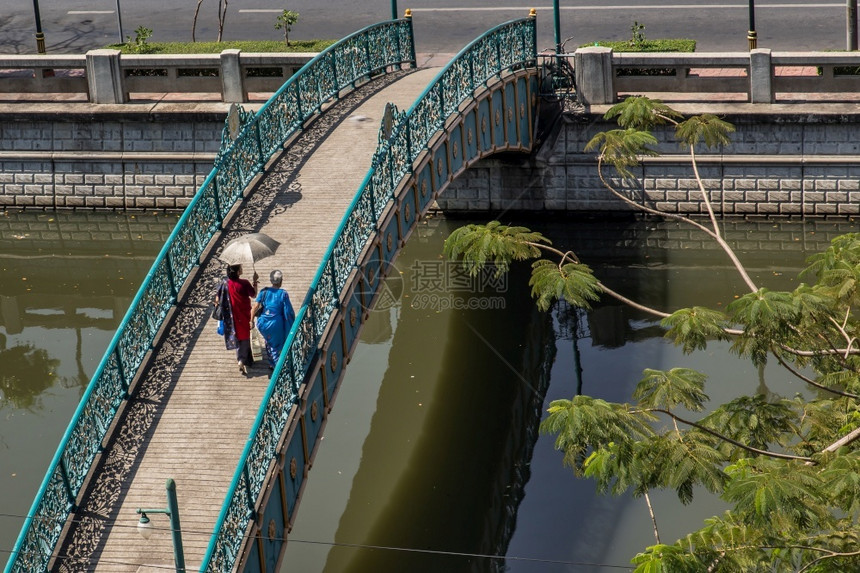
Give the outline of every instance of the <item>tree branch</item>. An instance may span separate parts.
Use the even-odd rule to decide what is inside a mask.
[[[661,544],[658,527],[648,491],[646,490],[644,493],[644,498],[646,502],[650,517],[652,522],[653,530],[656,541],[657,544]]]
[[[604,186],[617,197],[635,208],[661,217],[684,222],[695,227],[704,232],[718,243],[723,250],[729,257],[736,269],[752,292],[759,290],[746,271],[739,259],[731,248],[720,235],[695,221],[687,217],[654,209],[640,204],[633,201],[617,190],[606,180],[602,171],[603,159],[602,154],[598,154],[598,171],[599,177]]]
[[[768,457],[809,462],[815,462],[811,458],[789,454],[783,454],[755,448],[734,440],[700,424],[684,419],[670,411],[660,408],[651,408],[631,411],[631,413],[641,412],[659,412],[665,414],[682,423],[696,428],[719,439],[727,442],[749,452]]]
[[[853,399],[860,399],[860,396],[850,393],[833,389],[823,385],[811,379],[792,368],[778,353],[772,352],[780,364],[793,375],[803,381],[815,387],[840,396]]]

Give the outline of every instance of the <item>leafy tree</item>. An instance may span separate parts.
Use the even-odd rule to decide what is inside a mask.
[[[582,308],[607,295],[659,318],[668,338],[687,353],[703,350],[713,340],[731,340],[731,351],[759,366],[773,360],[813,389],[813,399],[742,396],[705,412],[707,375],[690,369],[645,370],[629,403],[612,403],[586,396],[552,401],[540,430],[555,436],[555,445],[563,454],[563,461],[577,476],[593,478],[599,492],[618,494],[629,491],[646,500],[653,522],[655,543],[631,559],[638,572],[763,571],[834,572],[860,569],[860,450],[854,445],[860,433],[860,325],[855,314],[860,302],[860,233],[836,237],[826,251],[810,258],[801,276],[810,281],[789,292],[775,291],[756,285],[723,237],[697,166],[696,149],[728,144],[733,126],[710,114],[685,118],[661,102],[633,96],[609,109],[605,117],[616,119],[620,128],[596,135],[586,147],[597,152],[598,174],[607,190],[636,209],[693,226],[716,242],[723,249],[750,291],[721,311],[697,306],[669,311],[644,306],[607,287],[572,251],[561,251],[538,232],[497,222],[460,227],[445,242],[446,257],[461,260],[472,274],[491,262],[503,273],[512,261],[533,260],[530,284],[539,309],[548,310],[559,299]],[[632,200],[623,186],[642,156],[654,155],[654,126],[671,125],[679,144],[688,151],[708,217],[706,222],[658,210]],[[690,503],[697,486],[720,495],[731,507],[723,514],[706,520],[703,527],[670,544],[661,539],[648,493],[656,489],[673,489],[681,503]]]
[[[297,22],[299,18],[299,13],[294,11],[287,10],[285,9],[277,18],[274,27],[277,29],[283,29],[284,33],[285,44],[289,47],[289,33],[291,30],[291,26]]]

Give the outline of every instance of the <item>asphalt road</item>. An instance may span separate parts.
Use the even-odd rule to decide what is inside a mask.
[[[669,0],[618,0],[612,3],[599,0],[560,0],[561,38],[573,37],[567,47],[607,40],[628,38],[634,20],[644,25],[647,38],[685,37],[698,40],[698,52],[747,50],[748,1],[713,1],[680,3]],[[124,35],[130,35],[140,25],[154,29],[152,40],[190,40],[192,19],[197,0],[38,0],[49,53],[77,53],[118,41],[117,1],[120,5]],[[270,0],[234,0],[228,4],[224,39],[280,39],[282,33],[274,29],[275,16],[285,7],[300,13],[300,21],[292,28],[291,39],[338,38],[391,16],[391,0],[292,0],[286,4]],[[531,6],[518,0],[429,0],[411,3],[398,1],[398,12],[412,8],[417,52],[454,53],[478,35],[501,22],[527,15]],[[846,1],[757,1],[755,15],[760,46],[783,51],[832,50],[846,48]],[[0,0],[0,53],[35,53],[35,22],[33,4],[30,0]],[[554,47],[552,0],[542,0],[533,6],[538,10],[539,49]],[[217,35],[217,0],[203,0],[197,28],[197,40],[214,40]]]

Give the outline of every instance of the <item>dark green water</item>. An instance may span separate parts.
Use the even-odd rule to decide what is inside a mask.
[[[579,391],[610,400],[627,401],[644,368],[694,367],[711,375],[707,390],[713,400],[722,401],[739,394],[765,392],[790,396],[805,389],[775,369],[761,372],[734,358],[719,344],[693,357],[685,356],[662,338],[662,330],[649,317],[609,301],[586,313],[564,310],[539,314],[528,296],[526,269],[519,267],[499,290],[474,293],[448,285],[454,296],[425,277],[434,277],[442,241],[456,222],[424,221],[397,261],[404,294],[399,305],[376,314],[349,367],[310,476],[281,571],[295,572],[442,571],[590,572],[627,570],[636,551],[655,542],[644,500],[595,496],[592,482],[577,479],[563,466],[550,437],[536,438],[536,426],[551,399],[570,398]],[[676,225],[622,221],[599,222],[577,221],[533,222],[517,221],[545,232],[558,247],[574,249],[607,285],[634,299],[664,310],[699,304],[723,307],[745,290],[723,255]],[[773,289],[792,288],[805,257],[854,225],[819,223],[763,222],[728,225],[727,233],[756,281]],[[719,500],[700,494],[691,506],[681,506],[673,494],[653,494],[662,540],[671,542],[723,508]],[[501,560],[475,555],[502,555]]]
[[[693,366],[711,374],[708,392],[716,401],[756,390],[791,395],[804,389],[768,370],[764,376],[717,348],[691,358],[681,356],[647,317],[609,303],[583,315],[571,311],[539,314],[528,296],[525,268],[517,268],[507,282],[467,282],[440,259],[441,243],[454,223],[432,218],[422,223],[398,260],[392,292],[403,292],[398,303],[373,312],[330,417],[288,548],[285,571],[623,571],[635,550],[652,542],[650,522],[642,500],[595,497],[591,482],[574,480],[547,437],[536,438],[536,427],[549,400],[582,392],[614,400],[627,400],[644,367]],[[4,563],[83,389],[147,270],[176,221],[176,215],[0,213],[0,563]],[[632,297],[663,309],[702,303],[722,306],[743,290],[719,253],[704,248],[675,227],[639,221],[523,223],[545,231],[558,246],[575,248],[606,283]],[[729,228],[755,278],[771,288],[790,288],[804,258],[836,234],[853,230],[852,224],[769,222]],[[654,496],[663,537],[672,540],[721,507],[713,499],[701,498],[692,507],[681,508],[670,494]],[[451,554],[506,555],[505,560]]]
[[[46,471],[87,384],[142,281],[177,220],[176,214],[40,213],[0,212],[0,568],[4,566]]]

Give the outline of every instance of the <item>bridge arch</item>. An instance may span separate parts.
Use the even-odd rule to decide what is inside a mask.
[[[501,152],[530,152],[533,146],[538,100],[538,71],[536,59],[534,14],[527,18],[509,22],[492,29],[462,50],[439,74],[409,110],[400,111],[390,104],[383,119],[371,168],[359,188],[332,241],[299,312],[273,377],[273,391],[267,395],[238,468],[206,556],[218,555],[219,567],[206,560],[201,570],[226,571],[224,556],[233,555],[240,571],[275,571],[283,554],[287,536],[325,422],[361,330],[380,295],[382,281],[415,226],[441,192],[476,161]],[[247,485],[265,482],[253,510],[247,512],[248,502],[254,498]],[[285,407],[290,411],[280,430],[276,423]],[[258,455],[276,446],[276,453],[265,459]]]

